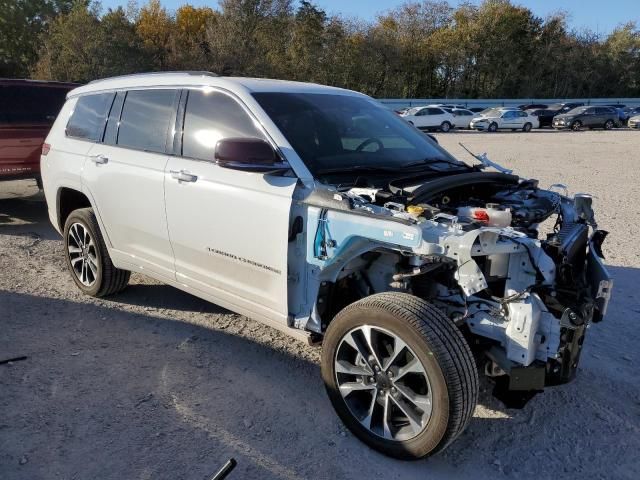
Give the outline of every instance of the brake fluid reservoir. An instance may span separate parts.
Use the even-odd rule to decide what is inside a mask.
[[[487,203],[485,207],[475,207],[467,206],[458,208],[457,215],[462,218],[468,218],[473,221],[481,223],[487,226],[502,228],[508,227],[511,225],[512,217],[510,209],[506,208],[494,203]]]

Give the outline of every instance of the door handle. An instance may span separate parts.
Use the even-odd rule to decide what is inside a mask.
[[[191,174],[184,170],[176,171],[171,170],[173,171],[170,171],[171,175],[171,177],[179,181],[184,182],[191,182],[191,183],[196,181],[198,177],[195,175]]]
[[[99,154],[97,155],[90,156],[91,161],[92,161],[96,164],[104,164],[108,163],[109,158],[101,154]]]

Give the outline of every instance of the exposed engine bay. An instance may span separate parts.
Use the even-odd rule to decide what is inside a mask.
[[[354,299],[387,290],[403,291],[423,298],[439,308],[462,329],[484,366],[485,373],[497,379],[504,401],[517,407],[545,386],[564,383],[573,379],[588,324],[601,320],[606,312],[612,281],[602,262],[601,244],[607,233],[596,229],[591,196],[578,194],[570,198],[562,185],[549,190],[540,189],[537,181],[521,179],[515,175],[474,171],[442,176],[396,178],[388,184],[361,182],[334,189],[318,188],[300,200],[298,214],[306,216],[306,225],[317,225],[316,232],[307,231],[305,246],[299,245],[298,256],[304,248],[309,270],[303,273],[311,290],[317,285],[317,301],[312,305],[297,305],[300,315],[294,319],[294,326],[321,333],[333,314]],[[548,233],[540,233],[540,224],[548,220]],[[515,400],[506,393],[522,393]]]

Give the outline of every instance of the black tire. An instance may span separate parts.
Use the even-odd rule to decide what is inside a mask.
[[[573,122],[570,127],[573,131],[580,131],[582,127],[582,125],[581,121],[577,120]]]
[[[128,284],[131,272],[114,267],[110,258],[95,215],[92,208],[84,208],[73,211],[66,220],[64,228],[64,239],[65,255],[67,266],[75,283],[82,292],[93,297],[102,297],[122,291]],[[97,269],[94,282],[91,286],[84,285],[74,270],[69,252],[70,238],[70,229],[75,224],[80,224],[87,230],[93,240]]]
[[[607,130],[611,130],[614,128],[615,124],[615,123],[613,120],[609,119],[604,124],[604,129]]]
[[[524,131],[522,132],[530,132],[532,128],[532,124],[528,122],[526,123],[525,123],[522,130]]]
[[[492,133],[493,133],[497,132],[498,128],[498,127],[497,123],[493,122],[489,125],[489,126],[487,130]]]
[[[43,191],[43,184],[41,176],[36,176],[38,177],[35,177],[36,184],[39,190]]]
[[[372,448],[392,457],[404,459],[418,459],[441,451],[456,439],[465,428],[473,415],[478,395],[478,377],[474,358],[462,333],[443,313],[422,299],[409,294],[388,292],[367,297],[344,308],[331,322],[324,337],[321,364],[322,377],[330,399],[336,411],[346,426],[361,440]],[[391,440],[377,435],[363,425],[352,413],[339,391],[335,365],[335,358],[343,337],[353,329],[365,325],[382,328],[401,338],[415,353],[427,373],[433,398],[431,414],[424,429],[416,436],[404,441]]]
[[[447,121],[443,121],[440,127],[440,130],[445,133],[449,132],[451,129],[451,123]]]

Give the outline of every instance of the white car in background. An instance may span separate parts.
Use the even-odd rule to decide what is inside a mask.
[[[528,132],[533,128],[539,128],[539,121],[537,117],[528,112],[513,108],[508,108],[497,108],[484,112],[480,115],[472,119],[470,126],[471,129],[484,130],[491,132],[495,132],[500,129],[509,129],[513,131],[520,130]]]
[[[461,108],[455,108],[450,111],[454,117],[454,127],[458,129],[471,129],[470,124],[473,119],[478,116],[478,114],[467,109]]]
[[[420,129],[429,130],[437,129],[443,132],[447,132],[455,126],[455,116],[438,106],[431,105],[411,110],[401,116],[404,120]]]
[[[629,128],[636,129],[640,129],[640,115],[637,115],[630,118],[629,119],[627,125]]]

